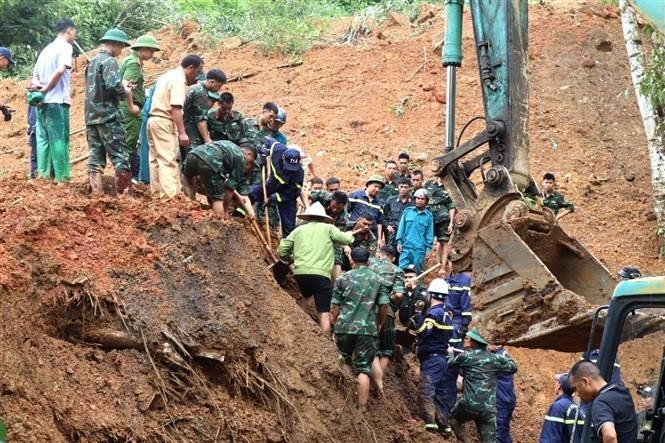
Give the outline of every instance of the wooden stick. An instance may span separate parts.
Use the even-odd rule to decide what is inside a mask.
[[[89,62],[91,62],[91,60],[88,56],[87,54],[75,40],[74,39],[73,43],[82,54],[87,60]]]
[[[85,154],[72,160],[69,165],[73,165],[83,161],[89,158],[90,155],[89,154]]]
[[[303,60],[299,60],[291,62],[284,64],[283,64],[276,66],[276,69],[280,69],[285,68],[294,67],[302,65],[304,63]]]
[[[421,279],[430,273],[436,270],[440,267],[441,267],[441,263],[437,263],[437,264],[428,269],[416,277],[416,280],[420,280]]]
[[[266,240],[271,241],[270,229],[269,220],[269,205],[265,205],[263,209],[264,209],[264,219],[266,234]],[[267,203],[268,201],[266,182],[267,178],[267,172],[266,174],[267,165],[264,165],[262,169],[262,187],[263,191],[264,203]]]

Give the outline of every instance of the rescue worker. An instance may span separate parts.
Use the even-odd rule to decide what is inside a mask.
[[[422,171],[420,170],[414,170],[411,174],[410,178],[412,183],[412,193],[423,187],[424,181],[424,175]]]
[[[375,236],[371,231],[371,227],[374,221],[371,213],[363,213],[358,218],[352,228],[355,233],[353,244],[350,246],[344,246],[345,259],[342,268],[346,271],[352,268],[350,256],[351,250],[352,248],[361,247],[367,249],[371,255],[375,255],[377,250],[377,240]]]
[[[326,180],[325,186],[326,184],[326,191],[331,193],[340,190],[341,184],[341,182],[339,178],[335,177],[331,177]]]
[[[543,175],[542,186],[542,194],[541,194],[543,206],[552,210],[557,220],[558,220],[575,211],[573,203],[568,200],[560,193],[555,191],[556,187],[556,180],[553,173],[548,172]]]
[[[334,225],[343,231],[347,231],[350,223],[348,213],[346,209],[348,202],[348,198],[347,194],[341,191],[337,191],[330,193],[323,191],[315,191],[310,194],[311,204],[318,202],[324,206],[327,215],[331,217],[334,221]],[[332,274],[332,282],[334,283],[336,277],[342,273],[342,268],[345,262],[345,253],[341,244],[335,243],[334,248],[334,264]]]
[[[447,307],[452,314],[454,329],[453,336],[450,341],[451,345],[455,347],[461,347],[469,325],[472,319],[472,309],[470,293],[471,287],[471,277],[469,273],[465,272],[455,274],[451,272],[452,265],[449,262],[444,273],[448,275],[445,278],[449,285],[449,294],[446,300]]]
[[[385,162],[384,169],[384,176],[383,178],[384,186],[379,193],[379,199],[385,203],[389,198],[398,194],[398,181],[399,177],[397,177],[397,164],[394,160],[389,160]]]
[[[570,384],[577,393],[583,403],[591,403],[591,413],[586,415],[586,420],[592,427],[591,434],[598,437],[601,441],[606,442],[637,443],[638,432],[637,417],[633,400],[629,392],[624,386],[606,382],[595,364],[588,360],[583,360],[576,363],[571,369],[568,375]]]
[[[201,144],[208,144],[212,142],[207,122],[208,113],[211,107],[211,103],[219,100],[219,90],[226,83],[227,78],[223,71],[215,68],[208,71],[205,75],[205,80],[197,83],[188,89],[183,109],[183,116],[185,129],[190,141],[189,146],[180,146],[180,155],[181,161],[184,161],[190,149]]]
[[[422,301],[416,305],[416,313],[413,319],[413,328],[417,335],[417,356],[420,363],[420,377],[419,388],[424,410],[425,430],[431,432],[438,432],[447,437],[452,436],[452,430],[449,423],[450,413],[454,402],[456,390],[456,378],[448,369],[446,357],[453,328],[451,318],[445,307],[445,299],[448,293],[448,284],[442,279],[438,278],[431,281],[428,289],[429,301],[429,307],[425,310]]]
[[[310,188],[309,186],[310,192],[319,191],[323,191],[324,185],[323,179],[319,177],[312,177],[309,182],[310,186]]]
[[[285,145],[287,145],[287,137],[279,130],[283,127],[287,120],[287,116],[286,111],[282,107],[278,106],[276,115],[268,125],[268,135],[272,138]]]
[[[614,363],[611,377],[610,382],[614,384],[623,385],[621,373],[621,365],[618,356],[617,356]],[[595,364],[597,364],[599,353],[599,349],[594,349],[590,352],[586,352],[586,351],[581,354],[580,360],[588,359]]]
[[[388,287],[390,300],[390,306],[388,310],[384,326],[379,332],[378,337],[378,350],[372,366],[372,377],[381,395],[383,395],[383,375],[387,368],[394,351],[396,331],[395,326],[395,314],[401,304],[405,290],[404,285],[404,271],[394,264],[395,256],[395,249],[389,245],[385,245],[380,248],[378,257],[370,259],[368,268],[379,275],[387,281],[389,285]]]
[[[126,134],[123,122],[123,115],[119,107],[120,98],[125,98],[128,108],[133,109],[134,105],[131,92],[134,87],[133,83],[123,82],[116,59],[124,48],[129,46],[128,35],[119,29],[110,29],[100,40],[102,47],[86,68],[85,75],[86,84],[85,119],[89,151],[88,168],[90,185],[93,194],[103,194],[102,175],[108,157],[115,169],[115,183],[117,194],[123,194],[131,185],[131,170],[128,151],[126,147]]]
[[[260,149],[265,141],[266,137],[270,137],[271,132],[270,125],[280,109],[273,102],[265,102],[262,108],[261,113],[258,117],[245,119],[243,123],[244,131],[244,136],[250,139],[257,149]]]
[[[296,217],[308,222],[298,226],[285,238],[281,240],[277,253],[282,260],[295,262],[294,275],[303,296],[308,304],[314,305],[318,314],[320,327],[326,335],[330,334],[331,324],[330,320],[331,300],[333,292],[331,282],[331,276],[334,260],[333,243],[349,245],[353,242],[353,232],[347,233],[343,232],[333,224],[333,218],[326,214],[325,210],[319,202],[315,202],[302,214]]]
[[[33,69],[31,91],[37,91],[44,94],[37,109],[37,121],[36,128],[38,176],[43,179],[49,179],[53,178],[56,183],[64,183],[69,181],[71,177],[70,145],[71,74],[73,63],[73,45],[77,33],[75,24],[71,19],[63,18],[56,23],[55,30],[58,36],[41,51]]]
[[[203,61],[200,56],[193,54],[188,54],[182,60],[179,66],[162,75],[157,81],[153,93],[147,126],[147,131],[149,148],[150,178],[151,191],[154,197],[166,200],[174,198],[180,190],[180,176],[178,164],[180,157],[179,147],[185,147],[191,144],[184,125],[183,114],[183,109],[187,93],[187,85],[195,84],[197,78],[203,69]]]
[[[398,153],[397,161],[398,171],[397,171],[399,178],[406,178],[411,179],[411,173],[409,169],[410,157],[407,151],[402,151]]]
[[[244,137],[243,115],[238,111],[233,109],[234,101],[233,95],[229,92],[224,92],[219,95],[219,104],[217,109],[212,109],[208,112],[207,119],[207,123],[212,140],[229,140],[236,143]]]
[[[438,262],[445,268],[447,264],[451,246],[450,242],[453,231],[453,224],[455,213],[455,205],[445,188],[441,177],[436,177],[435,179],[427,181],[424,185],[430,196],[428,206],[434,218],[434,234],[438,242],[437,249]]]
[[[451,426],[458,440],[466,442],[465,423],[469,421],[474,421],[482,443],[496,443],[496,396],[497,374],[503,372],[511,374],[517,372],[517,365],[509,356],[494,354],[487,350],[488,342],[482,337],[477,329],[473,328],[465,337],[465,347],[470,350],[455,354],[452,347],[449,348],[449,355],[448,362],[449,366],[459,368],[464,374],[462,397],[458,400],[451,413]]]
[[[126,144],[130,157],[131,170],[133,179],[138,180],[140,164],[140,158],[137,150],[142,122],[141,110],[146,102],[146,96],[144,82],[144,72],[143,68],[144,62],[152,59],[155,52],[160,51],[159,45],[156,39],[150,35],[142,35],[136,39],[135,43],[131,47],[132,51],[120,64],[120,72],[123,80],[135,84],[135,88],[131,93],[134,106],[131,110],[124,101],[119,104],[123,114],[126,134]]]
[[[365,182],[365,189],[357,190],[349,194],[349,201],[348,210],[351,221],[356,221],[361,213],[368,213],[373,216],[375,223],[372,227],[372,231],[376,236],[379,246],[383,245],[383,202],[378,198],[379,193],[384,186],[383,178],[378,175],[373,175]]]
[[[287,237],[295,227],[297,208],[297,200],[300,195],[304,179],[304,172],[300,163],[300,151],[290,148],[272,139],[267,139],[260,152],[263,157],[269,157],[271,162],[270,175],[267,181],[266,186],[268,200],[264,202],[263,188],[261,184],[252,185],[249,195],[253,203],[258,202],[265,208],[270,203],[276,204],[281,222],[282,233],[283,237]]]
[[[582,429],[584,422],[584,415],[580,412],[580,408],[573,399],[574,390],[569,381],[568,374],[559,374],[554,376],[556,398],[549,408],[544,419],[539,438],[539,443],[558,443],[563,442],[578,443],[581,441]]]
[[[183,184],[184,192],[190,199],[195,200],[194,178],[198,177],[214,213],[223,219],[227,218],[233,199],[242,206],[248,207],[251,213],[251,206],[247,200],[235,192],[244,176],[252,170],[256,154],[250,144],[240,147],[229,141],[217,141],[207,144],[201,145],[192,149],[185,159],[183,167]]]
[[[422,301],[424,307],[429,298],[428,296],[427,289],[421,285],[417,277],[420,271],[417,266],[418,265],[411,264],[404,269],[405,291],[399,311],[399,316],[400,322],[403,326],[407,326],[411,325],[410,319],[415,315],[415,306],[418,301]]]
[[[349,374],[357,377],[357,403],[360,413],[366,412],[370,386],[371,366],[377,351],[377,339],[378,333],[383,327],[389,305],[389,298],[387,282],[378,275],[367,268],[370,252],[363,248],[354,248],[351,253],[354,269],[343,274],[337,278],[333,292],[332,301],[331,320],[334,326],[335,341],[344,362],[344,368]]]
[[[391,196],[385,203],[384,208],[384,219],[386,230],[386,242],[394,247],[397,247],[396,236],[403,211],[406,207],[413,206],[414,202],[410,195],[411,181],[406,178],[400,178],[398,185],[398,195]]]
[[[0,71],[4,71],[8,69],[11,65],[15,64],[12,53],[8,48],[4,47],[0,47]],[[12,117],[11,109],[0,101],[0,111],[3,115],[3,121],[10,121]]]
[[[419,269],[423,269],[426,257],[430,254],[432,248],[434,235],[434,224],[433,217],[427,206],[429,195],[425,189],[420,189],[414,193],[415,206],[405,208],[400,221],[396,236],[397,250],[400,255],[399,262],[399,266],[404,269],[411,264],[417,265]]]
[[[516,396],[514,386],[514,374],[510,373],[498,372],[497,377],[496,406],[497,411],[496,416],[496,431],[497,443],[512,443],[512,438],[510,434],[510,426],[513,414],[516,404]],[[505,349],[501,346],[489,345],[488,349],[496,354],[507,355]]]

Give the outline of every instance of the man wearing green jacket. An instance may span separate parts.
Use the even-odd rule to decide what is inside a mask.
[[[133,51],[127,57],[123,59],[120,65],[120,72],[122,80],[133,83],[137,86],[132,93],[131,92],[134,105],[131,110],[125,102],[120,102],[120,108],[124,117],[124,124],[126,132],[126,146],[129,154],[133,179],[138,179],[139,171],[139,156],[137,150],[142,119],[140,112],[146,101],[143,66],[144,62],[152,59],[155,52],[160,50],[157,40],[153,36],[145,34],[137,38],[135,42],[131,47]]]
[[[332,287],[330,278],[334,262],[334,243],[349,245],[353,243],[355,231],[351,232],[343,232],[332,224],[334,220],[327,215],[321,203],[317,202],[312,205],[302,214],[296,216],[308,222],[298,226],[285,238],[281,241],[277,252],[280,258],[286,261],[294,260],[294,275],[303,296],[310,305],[314,303],[319,316],[320,325],[325,334],[330,334],[330,307],[332,296]]]

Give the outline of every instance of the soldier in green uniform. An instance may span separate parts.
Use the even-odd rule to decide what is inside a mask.
[[[130,109],[124,101],[119,104],[124,117],[124,124],[127,136],[126,140],[126,144],[130,157],[130,161],[133,179],[138,179],[140,162],[137,149],[142,121],[140,112],[146,101],[143,66],[144,62],[152,59],[155,52],[160,50],[157,40],[152,35],[142,35],[136,39],[135,43],[130,48],[134,50],[120,63],[120,72],[122,80],[134,83],[136,87],[131,94],[134,106]]]
[[[556,180],[554,174],[550,173],[546,173],[543,177],[542,184],[542,205],[552,210],[558,220],[571,213],[574,212],[574,205],[560,193],[555,191],[556,185]]]
[[[462,397],[458,400],[452,411],[450,424],[458,440],[466,442],[465,429],[465,422],[474,421],[481,439],[482,443],[496,443],[496,396],[497,374],[501,373],[514,374],[517,370],[517,364],[506,354],[495,354],[487,350],[488,342],[482,337],[477,329],[473,328],[465,337],[465,346],[471,350],[454,355],[453,347],[449,347],[448,367],[457,368],[463,371],[464,377]]]
[[[407,151],[402,151],[398,153],[397,162],[398,170],[397,174],[399,178],[411,178],[411,172],[409,168],[410,164],[410,157]]]
[[[350,230],[360,231],[354,235],[354,241],[352,245],[344,247],[344,262],[342,266],[343,270],[348,271],[351,267],[350,253],[352,248],[362,247],[368,250],[372,255],[376,254],[378,243],[376,235],[370,230],[375,220],[372,214],[364,212],[358,218],[353,226]]]
[[[194,186],[194,178],[198,176],[214,213],[222,218],[226,218],[232,202],[235,196],[237,205],[245,207],[253,217],[248,198],[239,195],[236,190],[243,179],[244,174],[248,174],[252,169],[256,154],[250,145],[240,147],[229,141],[216,141],[193,148],[186,157],[183,168],[183,186],[185,194],[194,200],[196,192]]]
[[[243,115],[238,111],[233,109],[234,102],[234,98],[232,94],[228,92],[220,93],[218,108],[208,111],[207,120],[210,136],[212,140],[230,140],[237,144],[239,140],[245,138],[244,134]]]
[[[351,257],[354,263],[354,269],[339,276],[335,283],[332,299],[331,319],[334,326],[335,341],[343,359],[345,369],[352,375],[357,376],[357,401],[360,412],[366,412],[369,393],[372,363],[377,351],[377,340],[378,332],[382,329],[389,307],[390,302],[387,282],[377,274],[366,267],[371,253],[363,248],[354,248],[351,253]]]
[[[398,194],[398,184],[399,178],[397,172],[397,164],[394,160],[389,160],[385,162],[384,171],[384,187],[380,191],[378,195],[381,201],[386,202],[389,198]]]
[[[420,170],[415,170],[411,173],[412,191],[411,189],[412,197],[414,192],[423,187],[424,179],[424,175],[422,171]]]
[[[390,308],[387,310],[387,314],[383,329],[379,331],[378,351],[372,365],[372,377],[380,393],[383,394],[383,375],[387,368],[394,351],[396,331],[395,324],[395,314],[400,306],[405,289],[404,284],[404,271],[394,264],[396,252],[394,247],[389,245],[385,245],[380,248],[379,257],[370,259],[368,268],[382,277],[389,283]]]
[[[243,122],[245,136],[255,145],[257,150],[260,149],[266,138],[271,136],[273,130],[269,127],[278,112],[278,106],[271,102],[268,102],[263,105],[261,114],[258,117],[245,119]]]
[[[208,144],[212,142],[208,128],[207,122],[208,112],[211,107],[211,101],[215,101],[219,100],[219,90],[226,83],[227,79],[223,71],[219,69],[211,69],[206,74],[205,80],[191,86],[187,92],[186,98],[183,109],[183,113],[185,129],[190,141],[189,147],[181,147],[181,160],[183,163],[189,150],[194,147],[203,144]]]
[[[438,244],[437,250],[438,262],[442,264],[442,268],[445,269],[450,251],[451,247],[450,240],[453,230],[453,222],[455,214],[455,205],[444,186],[441,177],[436,178],[425,183],[424,188],[429,192],[430,198],[428,203],[428,207],[434,216],[434,234],[437,240]]]
[[[398,194],[390,197],[385,203],[383,211],[384,213],[384,222],[386,226],[387,244],[397,247],[396,236],[402,214],[405,208],[416,205],[410,193],[411,181],[407,178],[400,178],[398,185]]]
[[[134,105],[131,92],[134,87],[133,83],[123,82],[118,63],[115,58],[119,56],[123,48],[129,45],[127,34],[119,29],[110,29],[100,40],[102,44],[100,52],[86,67],[85,78],[86,82],[85,119],[89,149],[88,170],[92,194],[103,194],[102,177],[107,155],[115,167],[115,181],[117,193],[122,194],[131,186],[131,174],[128,150],[126,148],[126,134],[123,122],[123,115],[119,107],[120,98],[126,98],[128,109],[133,109]]]

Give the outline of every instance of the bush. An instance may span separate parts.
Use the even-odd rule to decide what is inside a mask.
[[[77,24],[77,41],[86,51],[96,47],[99,39],[109,28],[117,26],[124,30],[133,39],[144,33],[174,22],[180,17],[180,10],[174,2],[167,0],[42,0],[41,5],[36,5],[33,0],[5,0],[0,3],[0,15],[4,24],[0,28],[0,44],[11,47],[17,60],[17,67],[8,75],[26,76],[30,73],[35,60],[40,50],[48,44],[55,37],[54,26],[61,17],[69,17]]]

